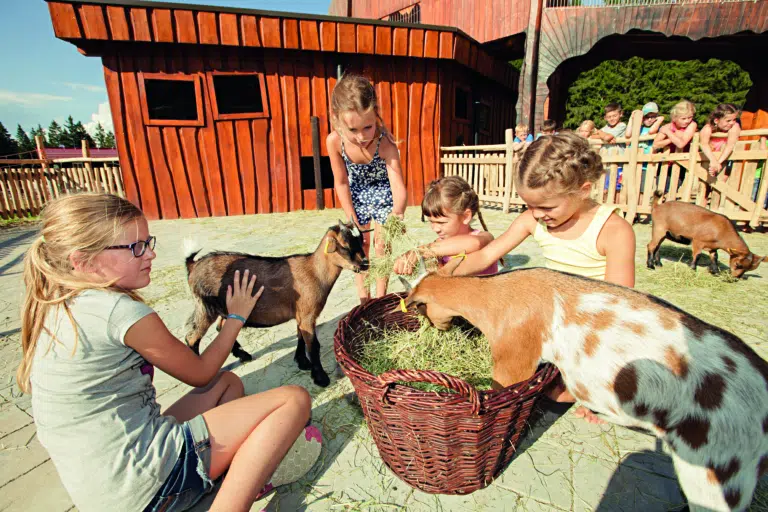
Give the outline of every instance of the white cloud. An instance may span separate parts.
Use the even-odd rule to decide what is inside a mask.
[[[4,89],[0,89],[0,104],[19,104],[29,106],[34,106],[42,103],[58,101],[70,101],[74,98],[67,96],[60,96],[41,93],[17,92]]]
[[[98,123],[101,123],[105,131],[109,132],[110,131],[114,132],[113,124],[110,107],[108,102],[104,102],[99,104],[97,112],[91,115],[91,121],[83,124],[85,128],[91,136],[95,135],[96,130]]]
[[[74,90],[78,90],[78,89],[87,91],[92,92],[101,93],[106,92],[105,87],[93,85],[77,83],[68,82],[56,83],[62,85],[69,87]]]

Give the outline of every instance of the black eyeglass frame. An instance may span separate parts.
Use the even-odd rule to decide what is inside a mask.
[[[138,258],[142,256],[146,252],[147,246],[153,251],[156,244],[156,236],[149,236],[147,240],[140,240],[127,245],[118,245],[106,247],[105,250],[118,249],[130,249],[134,257]],[[143,250],[138,254],[136,254],[136,246],[141,243],[143,244]]]

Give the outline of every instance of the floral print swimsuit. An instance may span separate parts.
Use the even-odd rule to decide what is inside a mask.
[[[393,197],[385,161],[379,154],[379,149],[383,133],[378,138],[375,154],[369,163],[355,163],[351,161],[345,151],[343,138],[341,142],[341,154],[346,165],[353,207],[359,223],[364,226],[374,220],[383,225],[393,209]]]

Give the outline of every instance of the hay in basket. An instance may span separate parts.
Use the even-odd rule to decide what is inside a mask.
[[[448,494],[466,494],[488,486],[511,460],[524,433],[532,410],[543,389],[559,374],[553,365],[541,365],[530,379],[499,390],[482,390],[463,379],[445,372],[407,368],[392,369],[376,375],[361,365],[366,349],[364,345],[377,331],[391,335],[394,330],[418,331],[424,327],[416,314],[402,312],[399,307],[402,295],[390,294],[354,308],[339,324],[333,341],[337,360],[355,388],[370,431],[384,462],[397,476],[410,485],[426,492]],[[479,372],[474,375],[477,385],[483,387],[483,374]],[[426,383],[430,387],[418,390],[411,383]]]

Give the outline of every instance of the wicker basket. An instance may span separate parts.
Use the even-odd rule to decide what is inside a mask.
[[[548,364],[541,366],[532,378],[498,391],[479,391],[462,380],[439,372],[403,370],[389,371],[377,377],[362,368],[357,361],[361,348],[355,338],[367,323],[377,327],[397,327],[413,331],[419,328],[417,316],[399,311],[400,295],[391,294],[354,308],[339,324],[334,337],[337,360],[351,381],[358,396],[370,430],[383,460],[396,475],[412,486],[429,493],[466,494],[485,487],[499,474],[512,458],[534,405],[542,389],[558,375],[557,368]],[[457,392],[426,392],[402,385],[396,382],[426,382],[438,384]]]

